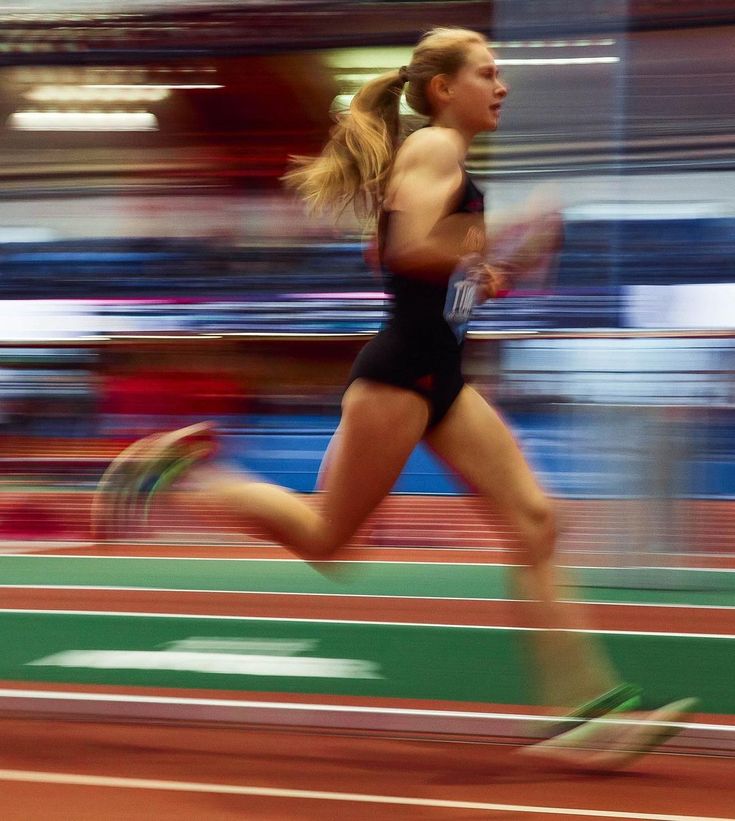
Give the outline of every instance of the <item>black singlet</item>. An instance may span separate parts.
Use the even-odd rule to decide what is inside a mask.
[[[399,275],[384,269],[386,289],[392,296],[388,319],[378,335],[363,348],[355,360],[348,381],[348,385],[358,378],[362,378],[409,389],[426,398],[430,405],[429,428],[435,426],[446,414],[464,385],[461,369],[462,343],[458,341],[443,316],[448,284],[431,282]],[[465,184],[462,196],[454,212],[484,213],[483,194],[469,176],[465,174]]]

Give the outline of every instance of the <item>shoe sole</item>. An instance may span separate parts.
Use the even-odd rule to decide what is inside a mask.
[[[591,720],[580,726],[552,738],[521,749],[517,753],[524,759],[546,765],[590,771],[609,771],[618,770],[628,766],[660,746],[683,729],[679,722],[697,706],[697,699],[687,698],[670,703],[649,713],[630,723],[603,718]]]

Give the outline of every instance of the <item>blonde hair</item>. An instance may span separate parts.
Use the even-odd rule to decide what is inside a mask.
[[[361,88],[352,100],[349,110],[338,119],[321,154],[315,157],[291,157],[291,168],[282,178],[287,186],[295,189],[304,198],[310,211],[318,213],[330,211],[340,214],[351,204],[359,217],[376,218],[380,210],[384,190],[400,140],[401,125],[399,113],[400,95],[406,83],[406,101],[417,113],[429,117],[432,113],[427,91],[429,81],[438,74],[454,75],[465,63],[468,48],[472,43],[486,44],[487,40],[482,34],[466,29],[441,27],[433,29],[425,34],[415,48],[409,65],[381,75]]]

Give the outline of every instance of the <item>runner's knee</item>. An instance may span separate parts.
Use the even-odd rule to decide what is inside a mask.
[[[346,545],[349,540],[349,536],[339,534],[326,527],[319,529],[307,537],[302,544],[293,546],[298,549],[300,553],[314,559],[327,559],[334,555],[338,550]]]
[[[529,564],[536,564],[550,559],[554,552],[559,530],[558,518],[555,507],[551,499],[541,494],[524,504],[518,514],[518,529],[523,548],[527,555]]]
[[[300,555],[307,558],[317,560],[330,558],[349,542],[354,533],[346,526],[340,527],[322,513],[314,511],[310,520],[297,530],[292,532],[290,541],[283,540],[284,545],[294,550]]]

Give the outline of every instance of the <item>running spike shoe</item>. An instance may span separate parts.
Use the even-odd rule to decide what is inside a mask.
[[[195,464],[208,458],[217,450],[214,426],[206,421],[162,434],[155,434],[136,441],[122,451],[110,464],[97,486],[92,505],[92,530],[96,539],[112,539],[127,535],[136,522],[144,524],[147,520],[153,497],[167,488]]]
[[[593,719],[564,733],[523,748],[517,753],[527,760],[549,766],[599,772],[623,769],[657,748],[684,729],[682,719],[697,706],[697,699],[687,698],[672,702],[646,714],[625,717]]]
[[[592,719],[598,718],[615,713],[634,711],[641,708],[642,700],[642,690],[637,684],[623,683],[580,705],[560,718],[557,722],[547,725],[540,733],[543,737],[548,738],[559,735]]]

